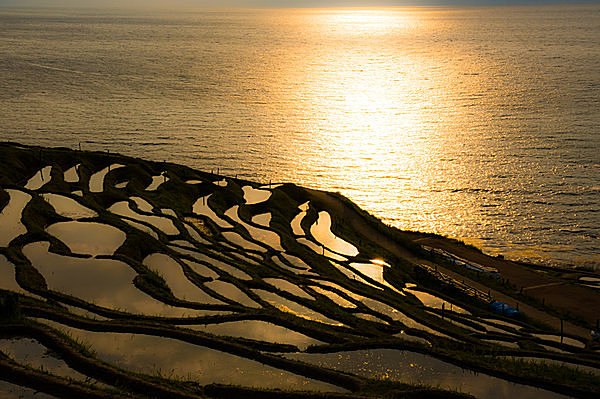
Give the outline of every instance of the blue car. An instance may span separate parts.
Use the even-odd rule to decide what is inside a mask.
[[[497,301],[495,301],[490,304],[495,313],[501,314],[508,317],[516,317],[520,315],[520,312],[512,307],[503,302]]]

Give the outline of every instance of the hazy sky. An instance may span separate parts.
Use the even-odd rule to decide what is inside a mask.
[[[573,1],[563,0],[217,0],[130,0],[126,1],[118,0],[0,0],[0,6],[34,6],[38,7],[49,6],[62,6],[73,7],[77,6],[94,7],[145,7],[172,7],[176,5],[182,6],[215,7],[317,7],[344,6],[425,6],[448,5],[481,5],[552,4],[563,3],[567,4],[580,3],[600,3],[600,0],[577,0]]]

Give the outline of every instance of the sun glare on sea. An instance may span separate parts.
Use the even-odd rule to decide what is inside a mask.
[[[314,133],[315,140],[321,140],[321,150],[315,162],[323,162],[333,169],[330,173],[343,174],[346,181],[369,179],[362,173],[367,170],[373,171],[380,164],[382,173],[393,173],[409,169],[403,163],[411,162],[412,156],[398,157],[398,142],[404,143],[399,151],[409,150],[413,153],[423,153],[423,142],[415,140],[425,122],[419,99],[431,97],[427,83],[422,81],[427,65],[423,60],[416,59],[402,49],[408,44],[399,42],[397,38],[408,37],[425,22],[415,10],[380,9],[374,10],[343,9],[322,11],[312,20],[313,26],[327,42],[338,43],[324,51],[320,48],[308,59],[304,59],[295,68],[305,74],[297,79],[303,83],[304,110],[310,125],[305,127]],[[336,169],[336,165],[347,165],[350,159],[354,167]],[[396,147],[392,153],[390,146],[393,142]]]
[[[385,41],[398,36],[399,32],[416,29],[421,22],[414,10],[376,9],[341,9],[324,13],[316,26],[327,39],[340,44],[313,60],[306,71],[312,75],[305,79],[312,86],[306,89],[312,93],[310,100],[321,109],[337,111],[326,114],[326,120],[331,126],[331,132],[346,132],[334,143],[348,150],[356,144],[358,151],[365,143],[361,140],[354,142],[352,140],[365,136],[383,138],[394,131],[405,131],[416,124],[419,115],[408,111],[411,94],[420,92],[419,82],[412,77],[419,72],[420,65],[410,58],[403,57],[396,44],[389,42],[389,51],[381,52],[381,46],[372,46],[373,42]],[[390,129],[394,124],[396,129]]]
[[[418,12],[414,9],[388,9],[384,8],[378,9],[351,9],[338,9],[327,12],[325,21],[330,27],[346,34],[350,34],[354,35],[361,34],[375,34],[392,30],[396,31],[400,29],[412,29],[419,23]]]
[[[442,223],[436,215],[437,203],[426,204],[415,192],[428,189],[438,178],[435,166],[441,150],[446,143],[445,131],[440,130],[442,116],[436,110],[447,106],[454,96],[451,82],[429,79],[440,67],[439,59],[419,53],[422,40],[443,27],[438,25],[436,13],[431,10],[393,8],[389,9],[365,9],[313,10],[299,20],[317,41],[307,40],[306,47],[310,49],[280,71],[288,82],[293,82],[298,101],[293,104],[302,124],[297,128],[310,133],[310,146],[296,146],[306,166],[300,167],[320,171],[321,184],[334,191],[340,191],[358,203],[394,209],[399,206],[419,210],[418,217],[411,216],[411,228]],[[440,132],[434,136],[423,132]]]

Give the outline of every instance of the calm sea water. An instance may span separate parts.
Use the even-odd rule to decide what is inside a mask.
[[[261,181],[289,181],[315,188],[339,191],[385,221],[400,228],[439,233],[464,239],[491,253],[540,262],[600,266],[600,6],[573,7],[559,7],[429,10],[308,10],[128,12],[0,9],[0,139],[32,144],[103,149],[156,160],[165,160]]]

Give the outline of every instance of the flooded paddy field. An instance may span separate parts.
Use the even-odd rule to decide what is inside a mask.
[[[316,393],[387,397],[399,392],[450,397],[509,398],[591,397],[600,394],[600,357],[597,344],[575,330],[556,330],[527,307],[509,317],[490,307],[494,295],[509,295],[496,280],[486,280],[489,290],[470,284],[468,272],[461,282],[441,274],[450,265],[339,197],[289,184],[268,185],[216,175],[173,164],[155,163],[117,155],[1,144],[0,152],[7,165],[0,178],[0,396],[47,397],[146,397],[150,394],[166,397],[217,397],[241,395],[269,396],[276,388],[307,398]],[[595,276],[579,276],[584,284],[596,284]],[[564,320],[584,328],[586,324],[575,317]],[[517,295],[515,299],[533,308],[534,302]],[[553,312],[539,305],[538,313]]]

